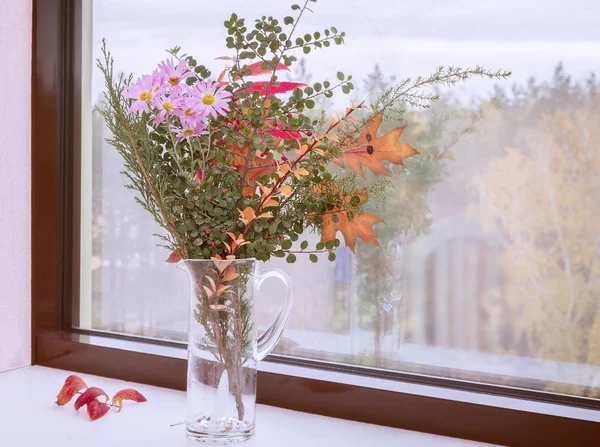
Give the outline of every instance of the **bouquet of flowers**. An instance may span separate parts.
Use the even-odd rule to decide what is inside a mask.
[[[106,80],[105,102],[99,109],[113,136],[108,141],[122,154],[130,187],[138,193],[137,200],[165,230],[159,237],[171,253],[167,261],[176,262],[182,259],[212,259],[215,265],[196,278],[193,288],[197,298],[195,318],[204,328],[205,345],[229,373],[229,388],[236,397],[239,419],[243,419],[241,359],[247,351],[252,331],[251,306],[243,296],[250,272],[233,268],[240,259],[268,260],[274,255],[293,263],[299,254],[306,254],[316,263],[321,253],[333,262],[342,234],[345,245],[354,251],[357,238],[378,246],[374,225],[384,223],[379,216],[363,211],[373,187],[385,192],[383,184],[365,182],[365,167],[377,176],[388,176],[387,162],[400,166],[406,158],[419,156],[417,150],[402,140],[403,126],[382,134],[378,131],[384,119],[400,119],[406,107],[427,107],[439,97],[423,89],[434,84],[452,85],[473,76],[504,78],[509,72],[492,72],[483,68],[438,67],[430,76],[408,79],[388,89],[372,102],[352,104],[335,116],[315,109],[320,98],[330,98],[336,93],[350,94],[354,88],[352,77],[337,71],[336,80],[307,84],[280,79],[297,61],[297,56],[344,43],[345,34],[333,27],[300,35],[298,25],[312,0],[306,0],[303,5],[292,5],[293,14],[282,19],[262,17],[249,24],[234,13],[225,23],[229,55],[220,58],[225,68],[216,78],[194,58],[175,47],[154,72],[137,78],[113,75],[113,59],[103,44],[103,59],[97,62]],[[321,234],[320,241],[311,247],[306,239],[292,247],[309,228]]]
[[[404,159],[419,154],[410,144],[400,142],[402,126],[384,135],[377,135],[383,119],[399,115],[408,106],[425,107],[438,96],[424,92],[422,88],[432,84],[454,84],[474,75],[492,78],[509,76],[508,72],[491,72],[480,67],[473,69],[442,67],[426,78],[407,79],[384,92],[373,104],[358,103],[336,117],[312,112],[319,97],[331,98],[338,91],[348,95],[354,88],[351,77],[338,72],[336,82],[322,81],[311,85],[280,80],[279,76],[297,61],[295,53],[305,54],[344,42],[345,34],[334,27],[298,36],[297,26],[310,0],[302,6],[292,5],[297,17],[288,16],[281,21],[272,17],[257,18],[252,28],[234,13],[225,23],[228,34],[226,45],[232,55],[220,58],[228,65],[213,81],[210,71],[178,48],[170,50],[171,57],[160,63],[154,72],[137,78],[113,75],[113,60],[104,45],[104,61],[97,61],[106,78],[105,102],[100,111],[113,135],[109,141],[123,155],[130,186],[139,193],[138,200],[166,231],[159,236],[172,253],[169,259],[252,258],[266,262],[271,256],[286,257],[288,262],[295,262],[297,253],[307,253],[315,263],[322,252],[332,261],[340,241],[336,236],[341,233],[347,246],[354,250],[357,237],[368,243],[378,245],[374,224],[384,223],[379,217],[362,211],[372,185],[361,184],[357,178],[365,166],[378,176],[389,175],[384,162],[401,165]],[[299,250],[292,250],[292,245],[309,227],[321,233],[321,241],[312,248],[303,240]]]

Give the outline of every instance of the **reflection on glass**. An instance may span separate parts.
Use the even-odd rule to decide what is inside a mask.
[[[336,262],[300,260],[291,266],[280,260],[270,262],[293,277],[298,298],[286,331],[275,352],[292,356],[467,379],[600,398],[600,84],[593,73],[600,71],[600,44],[591,30],[594,24],[552,2],[520,1],[507,10],[507,1],[465,2],[450,12],[438,4],[422,16],[397,7],[394,1],[376,0],[365,18],[340,0],[316,3],[325,13],[314,19],[330,21],[329,12],[337,17],[336,27],[353,30],[344,50],[331,50],[313,67],[303,65],[289,76],[298,81],[309,81],[312,73],[335,76],[329,67],[339,66],[363,81],[358,96],[374,95],[396,78],[431,70],[439,63],[480,64],[514,70],[514,82],[492,87],[476,82],[443,94],[444,100],[426,112],[407,111],[405,137],[421,154],[406,161],[404,167],[391,167],[390,190],[370,202],[371,211],[383,217],[388,224],[377,227],[383,250],[358,244],[354,255],[346,248],[338,250]],[[163,264],[168,253],[155,245],[151,235],[159,230],[124,187],[120,156],[102,140],[108,135],[100,118],[93,116],[92,294],[90,298],[91,328],[183,341],[187,332],[187,290],[175,288],[183,283],[176,268]],[[288,6],[272,0],[263,2],[261,11],[248,11],[236,1],[221,2],[212,12],[190,7],[190,17],[175,29],[166,25],[169,12],[152,2],[158,12],[139,20],[134,1],[94,1],[93,18],[94,58],[99,50],[101,37],[106,37],[123,72],[145,72],[165,56],[154,49],[180,44],[189,52],[210,58],[222,55],[224,35],[218,26],[234,7],[247,15],[285,12]],[[282,291],[267,283],[257,301],[257,324],[264,329],[279,308]],[[600,5],[579,0],[579,9],[600,14]],[[92,101],[100,97],[100,76],[93,72]],[[345,106],[341,103],[322,103],[329,112]],[[507,23],[519,28],[521,35],[508,31]],[[401,32],[395,23],[413,24]],[[555,25],[558,15],[562,24],[557,35]]]

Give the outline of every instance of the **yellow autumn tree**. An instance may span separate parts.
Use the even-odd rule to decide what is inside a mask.
[[[502,232],[510,243],[502,256],[507,280],[506,296],[512,311],[516,334],[526,340],[528,353],[537,358],[583,364],[600,365],[600,113],[592,107],[565,109],[544,116],[522,133],[520,149],[510,149],[502,156],[491,162],[488,170],[475,180],[484,197],[481,214],[487,225]],[[598,384],[593,385],[594,377],[580,377],[578,381],[591,385],[587,387],[550,386],[555,391],[598,396]]]

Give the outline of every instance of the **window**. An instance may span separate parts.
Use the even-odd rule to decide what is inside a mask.
[[[331,78],[339,68],[359,79],[356,99],[372,97],[399,78],[427,73],[438,64],[476,65],[513,70],[512,80],[489,83],[478,79],[442,92],[442,100],[430,111],[407,111],[407,140],[423,154],[394,170],[388,197],[372,199],[372,208],[389,223],[378,227],[383,250],[359,244],[355,256],[346,248],[338,250],[336,263],[312,263],[306,258],[291,266],[281,259],[270,262],[295,278],[297,300],[277,354],[399,371],[417,372],[592,397],[600,397],[600,310],[600,235],[598,231],[600,160],[595,147],[600,141],[596,71],[600,70],[599,44],[592,39],[593,22],[581,23],[579,15],[565,16],[558,4],[542,8],[535,2],[516,2],[512,9],[503,2],[467,2],[458,9],[432,1],[426,13],[408,12],[394,2],[377,0],[363,17],[340,1],[317,4],[318,13],[302,24],[308,29],[333,20],[338,27],[349,30],[346,46],[317,52],[288,74],[292,80],[307,82]],[[186,283],[180,271],[163,263],[168,254],[149,240],[159,229],[124,186],[120,155],[103,140],[108,135],[99,115],[91,114],[83,144],[89,146],[92,160],[82,178],[91,177],[91,190],[82,202],[93,204],[83,221],[89,224],[81,245],[90,255],[81,303],[83,327],[185,342],[187,323]],[[188,17],[180,18],[177,7],[164,9],[159,1],[147,4],[142,21],[136,1],[99,0],[92,5],[92,58],[99,56],[101,38],[106,38],[119,70],[136,74],[148,72],[168,55],[156,49],[177,46],[205,62],[225,54],[223,21],[234,8],[240,15],[285,14],[289,4],[267,0],[257,7],[224,1],[207,11],[186,1],[177,2],[190,8]],[[259,299],[258,327],[266,326],[277,310],[279,289],[267,286]],[[85,92],[93,105],[100,100],[103,80],[98,70],[92,70],[91,92]],[[348,98],[343,96],[323,105],[329,112],[343,107]],[[564,25],[560,34],[549,33],[559,14]],[[214,72],[223,64],[214,60]],[[508,33],[507,23],[516,27]]]
[[[273,260],[297,281],[294,314],[275,353],[284,361],[311,360],[369,375],[406,378],[407,374],[438,382],[501,385],[505,394],[534,389],[550,399],[567,396],[568,402],[598,408],[600,381],[600,320],[599,147],[598,81],[593,73],[600,72],[600,47],[594,33],[600,6],[584,0],[576,0],[567,11],[558,2],[512,1],[421,2],[423,13],[388,0],[375,0],[364,14],[357,14],[364,2],[319,1],[317,14],[308,17],[303,26],[318,29],[331,23],[348,32],[347,45],[318,52],[289,75],[292,79],[307,82],[333,78],[338,69],[353,74],[360,97],[367,97],[397,79],[429,73],[437,64],[476,65],[513,70],[512,80],[501,83],[475,80],[441,92],[443,99],[428,111],[407,111],[404,138],[422,153],[393,171],[391,192],[385,200],[372,200],[373,211],[385,218],[387,226],[379,225],[381,250],[358,244],[355,256],[341,249],[335,263],[300,261],[292,266]],[[136,336],[164,344],[185,342],[187,327],[187,286],[183,273],[163,262],[168,255],[150,237],[158,229],[125,188],[118,154],[102,140],[108,135],[94,108],[103,86],[93,63],[104,37],[114,55],[117,70],[137,74],[151,70],[166,54],[156,49],[177,46],[207,62],[225,54],[222,22],[233,10],[245,16],[287,14],[288,3],[268,0],[252,5],[227,0],[206,7],[187,0],[170,2],[195,6],[186,17],[173,15],[177,8],[158,1],[146,0],[142,16],[135,0],[74,1],[50,0],[36,3],[34,151],[34,280],[35,358],[45,364],[173,386],[163,359],[135,377],[122,375],[142,358],[106,350],[86,351],[72,333]],[[439,433],[507,444],[500,418],[486,416],[486,423],[468,435],[437,427]],[[268,283],[258,301],[258,329],[270,322],[279,303],[277,285]],[[427,426],[413,420],[422,401],[409,401],[412,414],[402,412],[403,421],[365,416],[362,420],[422,430]],[[268,399],[263,402],[346,417],[343,413],[328,413],[318,401],[297,405]],[[446,402],[423,406],[423,413],[440,410],[460,424],[459,411]],[[326,105],[329,111],[345,107],[345,95]],[[572,431],[574,426],[553,419],[551,427]],[[377,395],[389,410],[394,398]],[[58,258],[56,265],[41,261],[47,254]],[[66,332],[55,345],[53,331],[58,329]],[[46,146],[57,140],[56,154]],[[501,386],[485,392],[501,392]]]

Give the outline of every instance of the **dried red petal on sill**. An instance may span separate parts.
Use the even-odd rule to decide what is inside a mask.
[[[139,403],[142,402],[146,402],[147,400],[143,395],[136,390],[132,389],[125,389],[120,391],[115,394],[112,400],[112,405],[118,405],[118,412],[120,412],[122,408],[122,400],[131,400]]]
[[[110,406],[105,403],[102,403],[95,399],[87,403],[87,412],[91,420],[94,421],[102,417],[110,410]]]
[[[71,401],[71,400],[77,392],[87,388],[87,385],[84,380],[80,377],[76,375],[71,375],[66,379],[64,384],[57,396],[56,404],[59,406],[62,406],[66,404]]]
[[[79,396],[75,403],[75,410],[79,410],[83,406],[93,401],[98,397],[104,395],[106,398],[106,402],[108,401],[109,397],[103,390],[97,387],[92,387],[88,389],[83,393]]]

